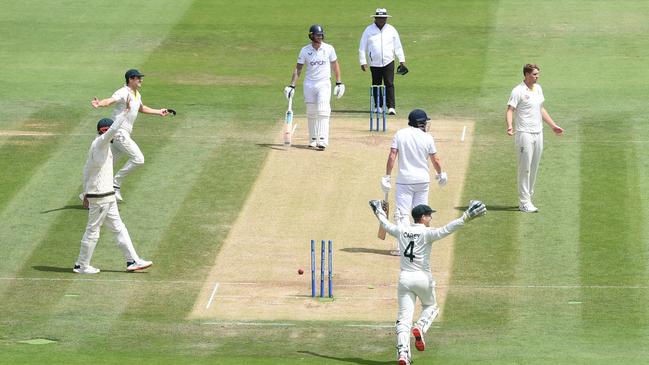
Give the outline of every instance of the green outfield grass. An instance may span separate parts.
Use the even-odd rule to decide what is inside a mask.
[[[311,23],[323,24],[327,40],[336,47],[348,93],[331,105],[336,112],[366,110],[369,75],[361,72],[357,62],[358,40],[376,6],[387,6],[404,43],[410,74],[396,80],[398,112],[402,115],[419,106],[437,118],[476,120],[472,157],[463,198],[482,198],[491,209],[488,215],[457,235],[451,281],[443,318],[429,331],[427,352],[413,355],[417,364],[643,364],[649,356],[649,233],[647,229],[649,185],[648,81],[644,68],[649,55],[647,40],[649,4],[643,1],[421,1],[351,2],[160,0],[99,5],[74,0],[53,4],[33,0],[3,3],[0,18],[0,81],[0,132],[16,131],[47,132],[52,135],[0,135],[0,364],[113,364],[128,361],[157,364],[394,364],[394,329],[383,327],[348,327],[342,322],[223,323],[186,319],[231,225],[234,221],[279,130],[286,105],[282,93]],[[104,232],[93,259],[104,272],[91,278],[71,274],[87,216],[78,199],[86,154],[97,120],[111,111],[90,108],[91,97],[108,98],[122,83],[124,70],[134,67],[145,73],[144,103],[153,107],[174,107],[179,113],[174,119],[140,115],[133,135],[145,154],[146,165],[126,180],[121,213],[139,252],[156,263],[148,272],[128,275],[108,232]],[[567,132],[560,139],[547,131],[535,202],[541,213],[526,215],[511,209],[517,205],[514,141],[505,134],[504,113],[510,90],[522,80],[521,69],[524,62],[540,63],[547,110]],[[37,346],[19,342],[39,337],[57,342]],[[365,206],[358,208],[360,217],[372,218]],[[300,96],[294,112],[305,114]],[[380,171],[363,171],[377,177],[377,196]]]

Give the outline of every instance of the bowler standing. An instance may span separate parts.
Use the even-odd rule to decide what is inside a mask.
[[[555,123],[544,107],[544,96],[541,86],[537,83],[540,73],[540,67],[535,64],[526,64],[523,68],[524,80],[512,90],[508,103],[506,114],[507,134],[511,136],[515,134],[515,144],[518,156],[518,176],[519,208],[520,212],[534,213],[539,211],[533,203],[534,188],[543,149],[543,131],[542,120],[548,124],[556,135],[562,135],[564,130]],[[512,126],[515,121],[516,131]]]

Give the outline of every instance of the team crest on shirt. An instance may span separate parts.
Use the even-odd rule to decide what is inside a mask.
[[[313,55],[313,52],[308,52],[309,57],[310,56]]]
[[[530,98],[531,97],[527,94],[525,94],[524,97],[525,100],[529,100]]]

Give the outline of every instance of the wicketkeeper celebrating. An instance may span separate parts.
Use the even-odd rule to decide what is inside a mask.
[[[486,206],[481,202],[472,200],[468,208],[461,217],[452,221],[440,228],[429,228],[432,215],[435,211],[425,204],[416,206],[411,212],[415,223],[411,225],[396,225],[389,222],[379,200],[371,200],[369,203],[374,213],[388,233],[398,239],[399,249],[403,253],[400,260],[400,274],[398,286],[398,316],[396,324],[398,365],[407,365],[411,364],[410,339],[410,332],[415,338],[415,345],[418,351],[424,351],[425,347],[424,335],[440,311],[436,302],[435,285],[430,266],[430,256],[433,242],[444,238],[457,230],[470,220],[483,215],[487,212]],[[412,325],[415,302],[417,297],[421,300],[422,312],[414,327]]]

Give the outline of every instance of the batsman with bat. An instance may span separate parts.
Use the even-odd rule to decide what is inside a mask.
[[[403,254],[400,260],[400,273],[398,287],[398,314],[396,324],[398,365],[411,365],[410,338],[411,332],[415,339],[415,346],[418,351],[425,351],[425,345],[424,336],[439,313],[439,308],[436,301],[435,284],[430,265],[430,256],[433,242],[441,239],[456,231],[466,223],[475,218],[486,214],[487,210],[485,205],[481,201],[472,200],[463,215],[440,228],[429,228],[432,215],[435,211],[425,204],[418,205],[410,212],[415,224],[397,225],[390,223],[380,201],[372,199],[369,204],[380,223],[388,233],[397,239],[399,247]],[[415,303],[418,297],[421,303],[422,310],[418,321],[412,326]]]
[[[115,162],[124,154],[128,156],[128,160],[124,166],[115,174],[113,181],[115,196],[118,201],[123,201],[120,189],[123,179],[134,170],[144,164],[144,157],[139,147],[131,137],[134,124],[139,112],[146,114],[150,114],[164,116],[171,114],[175,116],[177,111],[170,109],[154,109],[147,106],[142,103],[142,97],[139,91],[142,85],[144,75],[135,69],[130,69],[125,74],[125,85],[113,93],[112,97],[101,100],[95,97],[91,103],[94,108],[105,107],[116,104],[112,114],[112,119],[114,119],[119,115],[126,111],[126,119],[115,136],[111,147]]]
[[[396,181],[396,207],[394,215],[397,224],[405,226],[410,225],[409,214],[412,207],[422,204],[428,204],[428,198],[430,178],[429,166],[427,161],[429,157],[437,174],[437,180],[440,187],[447,184],[447,173],[442,171],[442,167],[438,157],[433,136],[427,133],[430,119],[424,110],[416,109],[408,115],[408,127],[401,129],[394,135],[386,166],[386,175],[381,178],[381,188],[386,196],[391,189],[391,172],[398,157],[398,173]],[[401,254],[398,247],[390,253],[396,256]]]
[[[336,53],[333,46],[324,42],[324,31],[322,26],[315,24],[310,27],[308,35],[311,43],[303,47],[300,51],[290,84],[284,88],[284,93],[289,102],[294,95],[296,83],[302,70],[306,65],[306,72],[303,87],[309,133],[309,147],[323,150],[329,145],[329,125],[331,110],[330,102],[331,96],[331,71],[333,70],[336,82],[333,92],[337,98],[341,98],[345,91],[345,86],[341,80],[341,75]]]

